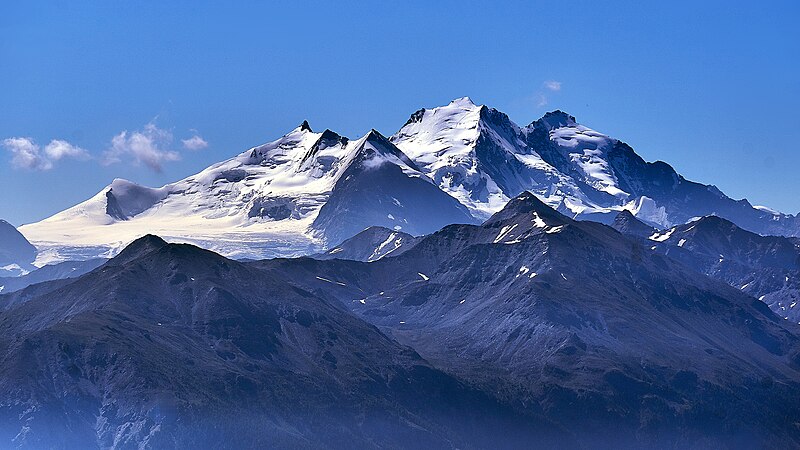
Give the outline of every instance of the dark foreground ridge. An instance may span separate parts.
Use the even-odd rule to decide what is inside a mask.
[[[800,338],[796,327],[773,314],[765,304],[664,254],[646,238],[630,237],[599,223],[575,221],[560,214],[525,192],[482,225],[451,225],[417,240],[401,253],[369,262],[341,259],[281,259],[240,263],[190,245],[169,244],[151,235],[136,241],[108,263],[79,278],[34,285],[10,295],[0,295],[0,447],[133,447],[490,448],[790,448],[799,446]],[[392,230],[376,229],[355,239],[367,249]]]
[[[168,244],[153,235],[137,240],[107,264],[65,286],[57,282],[33,286],[18,293],[21,299],[0,314],[0,446],[30,448],[106,448],[110,447],[199,448],[310,447],[354,448],[380,446],[440,447],[516,447],[535,441],[572,445],[571,436],[539,415],[516,409],[434,367],[409,348],[402,346],[342,307],[265,272],[189,245]],[[492,436],[497,429],[508,431],[501,437]]]

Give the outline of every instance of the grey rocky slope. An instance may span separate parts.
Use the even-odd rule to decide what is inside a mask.
[[[623,234],[633,236],[644,238],[651,236],[659,230],[639,220],[628,211],[624,210],[618,213],[611,225],[611,227]]]
[[[522,194],[481,226],[454,225],[428,236],[403,255],[370,263],[348,261],[276,260],[251,263],[318,295],[338,300],[406,345],[411,346],[432,364],[506,401],[515,402],[530,411],[540,413],[570,431],[586,448],[655,447],[793,447],[800,444],[800,433],[793,424],[800,411],[796,398],[800,393],[800,341],[797,328],[776,316],[759,300],[697,272],[604,225],[571,220],[541,203],[532,194]]]
[[[795,324],[800,324],[800,239],[777,236],[763,236],[744,230],[727,220],[714,216],[708,216],[650,236],[649,244],[652,248],[673,258],[700,272],[726,283],[765,302],[778,315]]]
[[[345,309],[270,274],[189,245],[170,244],[149,235],[136,241],[110,262],[77,279],[38,284],[10,295],[0,295],[5,310],[0,313],[0,446],[24,448],[352,448],[393,447],[458,448],[517,447],[529,442],[574,445],[564,432],[531,412],[518,412],[433,367],[412,350],[397,343]],[[503,428],[501,437],[491,431]]]
[[[338,245],[323,253],[311,256],[316,259],[344,259],[368,262],[372,262],[388,256],[397,256],[407,251],[415,245],[421,238],[399,231],[377,226],[372,226],[347,239]]]

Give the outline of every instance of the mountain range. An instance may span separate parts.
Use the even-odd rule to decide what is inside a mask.
[[[332,131],[314,132],[307,121],[277,140],[251,149],[184,179],[159,188],[148,188],[119,178],[90,199],[42,221],[22,226],[20,230],[40,251],[37,264],[111,256],[143,233],[156,233],[171,242],[190,242],[234,258],[259,258],[315,254],[326,250],[372,225],[416,235],[428,234],[452,223],[479,224],[498,211],[512,198],[527,190],[558,211],[574,219],[588,219],[610,224],[623,209],[649,225],[662,230],[707,215],[717,215],[760,235],[800,236],[800,218],[727,197],[715,187],[686,180],[665,162],[645,162],[629,145],[580,124],[569,114],[556,110],[522,128],[497,109],[476,105],[466,96],[441,107],[416,111],[397,133],[387,138],[374,130],[354,141]]]
[[[499,111],[462,98],[440,107],[419,110],[391,137],[374,130],[353,140],[329,130],[314,132],[307,121],[275,141],[254,147],[182,180],[155,189],[118,178],[91,199],[19,230],[0,220],[0,447],[29,448],[524,448],[794,448],[800,446],[800,283],[800,218],[727,197],[715,187],[686,180],[664,162],[645,162],[629,145],[580,124],[569,114],[556,110],[522,128]]]
[[[229,448],[258,446],[333,448],[415,447],[434,448],[516,448],[534,446],[568,448],[789,448],[799,446],[800,334],[794,324],[780,318],[747,292],[705,275],[657,246],[670,240],[623,234],[602,223],[575,220],[546,205],[534,193],[523,192],[481,224],[452,224],[406,244],[402,234],[382,228],[368,229],[340,246],[352,259],[326,259],[331,255],[239,262],[191,245],[170,243],[149,235],[135,241],[103,265],[79,277],[36,284],[0,297],[0,442],[14,447],[128,447]],[[374,257],[365,250],[388,247],[398,250]],[[766,258],[783,267],[786,255],[777,252]]]

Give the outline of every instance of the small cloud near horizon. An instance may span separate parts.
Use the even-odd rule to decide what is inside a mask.
[[[191,151],[196,151],[204,149],[209,146],[208,142],[198,135],[196,134],[189,138],[181,140],[184,148]]]
[[[562,84],[560,81],[551,80],[545,82],[544,85],[545,88],[551,91],[556,92],[561,90]]]
[[[46,171],[53,168],[55,162],[67,158],[82,160],[86,160],[91,158],[89,152],[64,140],[56,139],[51,140],[43,149],[31,138],[25,137],[14,137],[3,140],[2,144],[12,155],[11,163],[14,168],[41,171]]]

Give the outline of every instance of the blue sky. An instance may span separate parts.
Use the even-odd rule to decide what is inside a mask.
[[[0,151],[0,216],[17,225],[39,220],[94,195],[117,176],[155,187],[174,181],[253,146],[277,138],[307,118],[315,129],[329,128],[355,138],[373,127],[388,135],[397,130],[415,109],[440,105],[464,95],[508,113],[517,124],[527,124],[553,108],[568,111],[582,123],[630,143],[646,160],[666,160],[689,179],[715,184],[728,194],[792,213],[800,212],[800,147],[793,131],[800,129],[800,39],[798,2],[763,2],[732,6],[735,2],[583,2],[237,2],[237,7],[220,2],[77,2],[4,2],[0,7],[0,140],[7,143]]]

